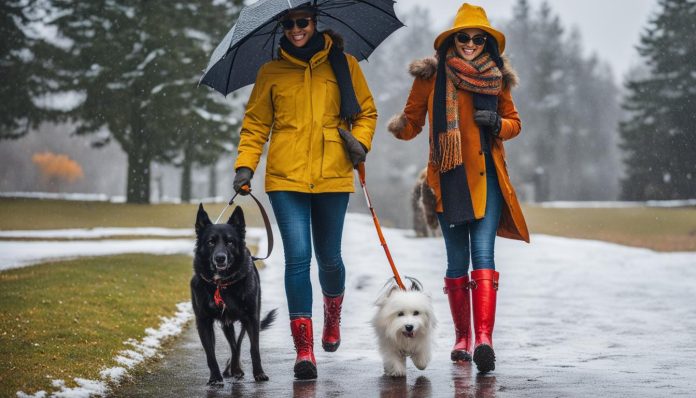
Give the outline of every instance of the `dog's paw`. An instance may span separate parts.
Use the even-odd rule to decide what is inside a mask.
[[[403,366],[394,365],[390,366],[385,366],[384,369],[384,373],[386,376],[395,377],[405,377],[406,375],[406,368]]]
[[[265,373],[261,372],[261,373],[254,375],[255,382],[256,381],[258,382],[263,381],[268,381],[269,379],[269,378]]]
[[[401,377],[406,377],[406,371],[404,370],[385,370],[385,375],[391,377],[396,377],[394,378]]]
[[[223,374],[223,377],[227,378],[232,377],[236,379],[240,379],[244,377],[244,372],[239,368],[233,370],[228,368]]]
[[[219,373],[216,375],[211,376],[207,383],[208,386],[215,386],[217,387],[225,385],[222,377]]]

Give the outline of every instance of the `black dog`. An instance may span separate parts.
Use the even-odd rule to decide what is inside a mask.
[[[208,384],[220,384],[223,380],[215,356],[215,339],[213,325],[215,320],[220,321],[223,332],[231,348],[231,356],[224,371],[223,376],[240,378],[244,375],[240,363],[240,348],[245,332],[249,334],[253,372],[256,382],[269,380],[262,368],[259,349],[259,337],[260,331],[269,327],[275,318],[276,310],[271,311],[260,321],[261,291],[259,275],[245,242],[245,222],[242,209],[237,207],[226,224],[213,224],[200,204],[195,225],[197,239],[193,265],[194,273],[190,283],[193,308],[199,335],[205,352],[210,373]],[[241,325],[239,336],[235,338],[234,321],[239,321]]]

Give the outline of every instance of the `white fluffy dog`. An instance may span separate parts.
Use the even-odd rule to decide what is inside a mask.
[[[372,324],[378,337],[379,350],[383,360],[385,375],[397,377],[406,377],[406,357],[410,357],[415,366],[421,370],[426,368],[431,359],[431,352],[432,338],[436,322],[430,296],[423,292],[421,283],[412,278],[408,278],[412,283],[410,290],[403,290],[393,283],[376,301],[377,311],[372,320]]]

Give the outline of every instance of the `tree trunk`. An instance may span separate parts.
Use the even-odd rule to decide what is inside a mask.
[[[180,196],[182,203],[186,203],[190,202],[191,198],[192,184],[192,163],[187,153],[185,153],[182,165],[181,186],[181,192]]]
[[[217,196],[217,162],[215,162],[210,166],[209,175],[209,190],[208,195],[211,199]]]
[[[128,155],[128,169],[127,192],[127,203],[149,203],[150,199],[150,185],[151,163],[150,155],[147,146],[133,145]]]

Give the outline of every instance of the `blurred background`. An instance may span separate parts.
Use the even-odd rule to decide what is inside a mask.
[[[1,3],[0,101],[0,192],[4,196],[64,197],[134,203],[223,201],[230,197],[239,128],[250,87],[225,97],[197,83],[214,48],[233,24],[244,1],[163,2],[24,0],[8,0]],[[635,0],[591,1],[488,0],[477,2],[487,10],[493,24],[507,35],[507,53],[522,82],[513,94],[523,121],[522,135],[506,144],[509,170],[519,196],[524,202],[685,200],[696,198],[696,133],[696,3],[692,0]],[[417,175],[427,162],[427,133],[408,143],[395,140],[385,129],[390,117],[403,109],[413,79],[406,71],[411,60],[432,55],[434,37],[450,25],[461,2],[452,0],[398,0],[397,13],[406,25],[386,40],[362,66],[376,100],[380,116],[373,151],[367,156],[368,185],[380,217],[387,226],[411,227],[411,194]],[[263,191],[263,172],[259,169],[253,183],[257,192]],[[367,211],[361,198],[353,197],[352,211]]]

